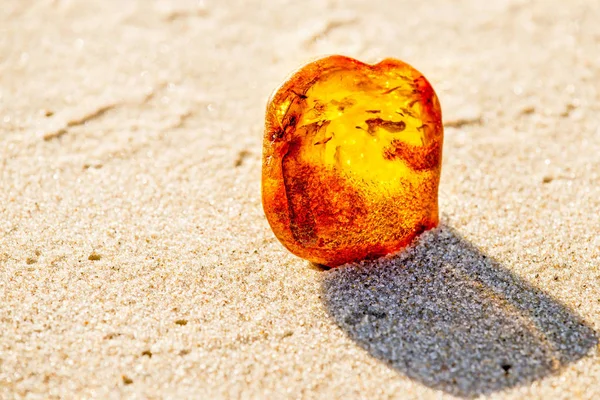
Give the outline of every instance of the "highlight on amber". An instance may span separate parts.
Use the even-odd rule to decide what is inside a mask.
[[[399,251],[411,243],[416,236],[438,224],[438,189],[440,176],[443,135],[440,104],[432,87],[422,74],[406,63],[393,59],[386,59],[373,66],[344,56],[330,56],[306,65],[289,78],[273,95],[267,106],[263,151],[262,188],[263,207],[270,226],[281,243],[295,255],[319,264],[334,267],[348,262],[375,258]]]

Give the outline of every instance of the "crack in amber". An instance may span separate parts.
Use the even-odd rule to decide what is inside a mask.
[[[332,56],[308,64],[298,71],[275,92],[267,106],[266,125],[263,148],[262,195],[265,214],[276,236],[292,253],[316,263],[334,267],[347,262],[378,257],[401,250],[422,232],[438,225],[438,193],[443,135],[440,106],[434,90],[422,74],[407,64],[391,58],[374,65],[369,65],[347,57]]]

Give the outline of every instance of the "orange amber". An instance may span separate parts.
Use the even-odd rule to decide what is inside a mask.
[[[332,267],[348,262],[377,257],[401,250],[423,231],[438,225],[438,188],[440,176],[443,133],[440,105],[434,90],[422,74],[407,64],[391,58],[374,65],[369,65],[347,57],[331,56],[311,63],[300,69],[275,92],[267,107],[263,150],[262,197],[265,214],[277,238],[293,253],[310,261]]]

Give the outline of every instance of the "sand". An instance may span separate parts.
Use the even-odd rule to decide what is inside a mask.
[[[499,399],[600,398],[600,27],[600,2],[584,0],[508,1],[247,1],[44,1],[4,0],[0,10],[0,398],[379,398],[430,399],[480,396]],[[441,99],[446,129],[440,203],[443,224],[400,255],[325,271],[288,253],[275,239],[262,212],[260,196],[261,146],[265,104],[272,90],[294,69],[315,57],[341,53],[370,63],[392,56],[411,63],[429,78]]]

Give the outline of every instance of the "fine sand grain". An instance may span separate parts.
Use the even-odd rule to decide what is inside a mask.
[[[387,398],[428,399],[483,396],[498,399],[600,399],[600,2],[587,0],[476,0],[434,1],[326,0],[289,1],[3,0],[0,9],[0,398]],[[446,129],[440,201],[443,222],[404,253],[376,261],[323,270],[289,254],[275,239],[263,215],[260,197],[261,146],[265,104],[272,90],[302,63],[326,54],[344,54],[371,63],[391,56],[407,61],[426,75],[440,96]]]

